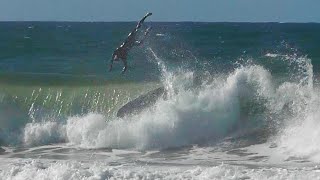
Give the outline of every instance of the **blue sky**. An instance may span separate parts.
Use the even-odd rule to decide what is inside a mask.
[[[239,22],[303,22],[320,22],[320,0],[0,0],[0,21],[95,21],[135,21],[140,18],[148,11],[155,13],[149,20],[156,21],[199,21],[214,22],[218,21]]]

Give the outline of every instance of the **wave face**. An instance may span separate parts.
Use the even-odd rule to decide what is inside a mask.
[[[232,72],[213,76],[207,72],[200,74],[182,69],[171,71],[166,68],[165,64],[151,48],[150,53],[162,69],[163,77],[161,83],[167,91],[167,98],[161,98],[152,106],[145,109],[140,113],[135,115],[129,115],[123,118],[117,118],[108,114],[112,110],[104,111],[95,110],[74,115],[66,113],[62,117],[61,109],[53,110],[55,116],[34,116],[38,113],[49,114],[43,110],[34,111],[32,104],[28,114],[33,122],[25,122],[21,129],[22,133],[16,141],[27,146],[34,146],[66,142],[87,149],[96,148],[145,149],[162,149],[188,146],[196,144],[205,145],[213,144],[231,136],[235,137],[257,131],[255,135],[264,134],[253,143],[275,141],[280,149],[285,149],[294,155],[308,156],[316,151],[316,144],[306,140],[305,131],[313,134],[317,138],[317,131],[313,132],[309,128],[316,127],[317,111],[319,96],[313,84],[313,74],[311,62],[308,58],[295,56],[282,59],[289,62],[292,67],[294,63],[298,68],[290,73],[301,77],[296,80],[279,82],[267,69],[260,65],[249,63],[236,67]],[[305,143],[312,143],[313,147],[309,151],[304,148]],[[129,98],[128,96],[118,95],[119,98]],[[297,143],[302,145],[299,151]]]

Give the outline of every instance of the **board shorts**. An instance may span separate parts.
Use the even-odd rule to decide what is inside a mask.
[[[117,53],[116,54],[117,59],[116,57],[115,60],[116,61],[118,61],[120,59],[127,59],[128,53],[128,51],[124,49],[119,49]]]

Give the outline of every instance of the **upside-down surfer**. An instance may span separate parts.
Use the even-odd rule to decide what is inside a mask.
[[[147,13],[138,23],[136,27],[129,34],[126,40],[113,52],[111,62],[109,71],[111,71],[112,70],[113,62],[114,61],[122,60],[124,67],[122,71],[123,74],[127,69],[127,58],[128,52],[133,46],[137,46],[142,44],[145,38],[149,32],[150,28],[149,28],[145,31],[144,36],[141,41],[136,40],[136,36],[139,28],[140,28],[147,17],[152,15],[152,13]]]

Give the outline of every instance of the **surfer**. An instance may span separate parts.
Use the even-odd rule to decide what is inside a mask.
[[[136,27],[129,34],[125,41],[113,52],[111,62],[109,71],[111,71],[112,70],[113,62],[114,61],[122,60],[124,67],[122,71],[123,74],[127,69],[127,59],[128,51],[134,46],[136,46],[141,45],[148,34],[150,30],[150,27],[145,31],[144,36],[141,41],[136,40],[136,36],[139,28],[140,28],[147,17],[152,15],[152,13],[147,13],[138,23]]]

